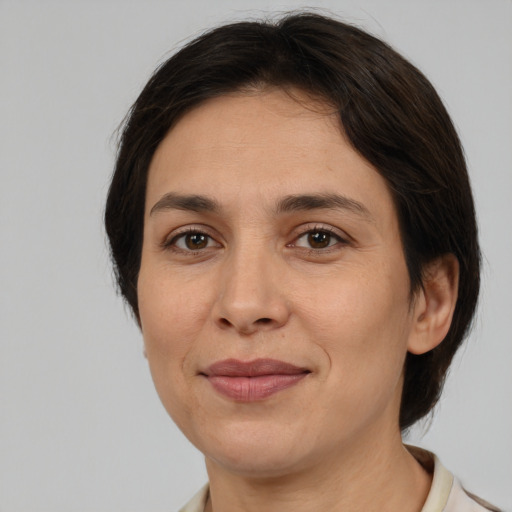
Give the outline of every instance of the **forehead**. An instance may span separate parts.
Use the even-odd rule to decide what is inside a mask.
[[[230,94],[207,101],[186,114],[170,131],[156,150],[149,169],[146,214],[163,194],[171,193],[215,195],[222,202],[244,206],[278,200],[286,195],[319,193],[324,194],[340,193],[362,203],[385,209],[392,207],[392,200],[385,181],[373,167],[355,151],[345,137],[339,119],[329,106],[296,90],[290,92],[276,89],[266,91]]]
[[[344,135],[337,114],[326,104],[295,89],[287,90],[273,88],[257,91],[235,92],[205,101],[186,113],[170,131],[158,148],[153,160],[168,146],[173,146],[174,158],[184,158],[185,148],[193,147],[202,152],[186,155],[187,161],[192,163],[194,156],[202,157],[203,152],[210,151],[212,155],[223,152],[227,155],[231,150],[242,149],[247,151],[253,148],[258,152],[261,160],[266,155],[276,158],[275,150],[290,158],[289,150],[294,150],[298,157],[322,140],[323,145],[344,143]],[[250,156],[247,152],[239,156]]]

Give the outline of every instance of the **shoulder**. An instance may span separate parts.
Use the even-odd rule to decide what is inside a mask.
[[[209,485],[207,484],[197,492],[189,502],[183,507],[178,512],[203,512],[205,507],[208,496],[209,490]]]
[[[457,479],[443,465],[437,456],[425,450],[419,448],[408,446],[407,448],[418,461],[425,469],[433,474],[432,485],[426,501],[421,512],[500,512],[500,510],[492,505],[465,490]]]
[[[463,489],[458,480],[454,478],[454,484],[446,506],[445,512],[490,512],[488,511],[496,512],[500,512],[500,510],[482,499]]]

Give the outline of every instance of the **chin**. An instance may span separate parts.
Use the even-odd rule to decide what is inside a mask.
[[[215,437],[203,438],[203,442],[198,448],[205,454],[208,465],[213,464],[221,467],[225,470],[238,475],[253,478],[278,478],[302,471],[315,464],[315,456],[322,458],[322,448],[315,445],[314,440],[308,438],[307,433],[296,425],[292,426],[257,424],[249,425],[245,423],[231,426],[219,431]]]

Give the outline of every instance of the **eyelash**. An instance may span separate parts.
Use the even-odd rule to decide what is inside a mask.
[[[331,227],[327,226],[311,225],[305,227],[295,236],[294,241],[286,245],[286,247],[296,247],[307,252],[312,255],[319,255],[331,252],[340,248],[340,246],[346,246],[349,242],[348,237],[344,238]],[[164,249],[189,256],[204,254],[207,249],[212,248],[207,246],[196,250],[183,248],[176,246],[179,240],[191,235],[202,235],[206,237],[208,246],[212,240],[219,246],[221,245],[203,228],[195,227],[187,227],[187,228],[173,235],[161,244]],[[308,247],[304,247],[297,245],[298,241],[307,236],[315,233],[322,233],[327,234],[330,238],[334,238],[335,243],[331,243],[331,239],[328,246],[320,248]]]
[[[312,255],[318,255],[333,252],[331,251],[337,250],[349,243],[348,238],[345,238],[333,228],[329,226],[313,225],[315,226],[309,226],[298,234],[292,243],[287,245],[290,247],[297,247],[306,251]],[[302,247],[297,245],[297,241],[314,233],[322,233],[327,235],[330,237],[329,244],[325,247],[320,248],[308,247]],[[331,243],[333,238],[335,243]]]
[[[162,245],[164,249],[173,251],[181,254],[192,255],[197,255],[203,253],[209,247],[198,249],[199,250],[187,249],[181,248],[176,245],[179,239],[183,239],[187,236],[194,235],[204,235],[208,239],[208,243],[215,240],[204,228],[188,227],[172,236],[164,241]]]

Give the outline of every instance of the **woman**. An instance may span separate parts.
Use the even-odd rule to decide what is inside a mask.
[[[245,510],[481,511],[495,509],[465,491],[432,454],[403,445],[401,433],[431,411],[438,399],[447,370],[470,325],[478,298],[480,261],[474,207],[462,149],[446,110],[426,77],[384,43],[358,29],[319,15],[291,15],[276,23],[241,23],[218,28],[194,40],[159,68],[136,101],[127,120],[107,202],[106,224],[120,289],[140,325],[153,380],[165,408],[190,441],[204,453],[210,482],[183,510],[187,512]]]

